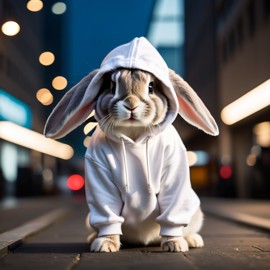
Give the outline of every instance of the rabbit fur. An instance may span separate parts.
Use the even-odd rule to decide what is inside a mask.
[[[61,138],[84,122],[94,109],[98,127],[92,137],[85,156],[86,186],[86,196],[90,211],[86,222],[90,232],[88,240],[91,245],[91,251],[98,252],[114,252],[120,249],[120,238],[123,243],[150,245],[159,243],[163,251],[178,252],[185,252],[191,247],[200,247],[204,245],[202,237],[198,233],[203,223],[203,215],[198,197],[192,189],[190,183],[186,151],[181,139],[171,124],[178,113],[188,122],[211,135],[218,135],[218,128],[213,118],[201,100],[190,86],[182,78],[169,68],[156,50],[143,36],[116,48],[106,56],[99,69],[93,71],[69,91],[65,95],[53,111],[47,121],[45,128],[46,137]]]

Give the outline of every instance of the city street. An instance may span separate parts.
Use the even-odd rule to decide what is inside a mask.
[[[270,270],[270,34],[270,0],[148,0],[86,1],[0,0],[0,248],[0,270],[100,270],[105,269],[172,270],[176,269],[213,270]],[[205,247],[191,249],[185,253],[165,252],[158,246],[134,246],[122,244],[119,253],[92,253],[87,242],[86,216],[89,212],[85,196],[91,207],[92,221],[102,235],[120,233],[121,222],[125,220],[123,231],[129,231],[129,238],[154,242],[155,234],[147,233],[157,214],[163,236],[181,236],[179,225],[188,223],[191,215],[197,210],[198,200],[191,187],[200,198],[205,219],[201,233]],[[189,238],[197,242],[197,246],[202,246],[201,238]],[[101,250],[98,244],[91,249]]]
[[[270,202],[250,201],[238,201],[202,198],[202,205],[206,214],[204,226],[202,232],[205,242],[205,247],[200,249],[193,249],[185,253],[170,253],[162,252],[159,247],[131,247],[123,246],[120,252],[108,254],[102,253],[90,253],[86,242],[87,232],[84,225],[87,208],[83,197],[63,198],[51,197],[44,199],[30,199],[2,204],[0,213],[1,225],[0,245],[1,251],[0,268],[9,270],[16,269],[127,269],[244,269],[269,269],[270,263],[270,230],[267,226],[270,226],[269,210]],[[248,225],[243,217],[249,217]]]

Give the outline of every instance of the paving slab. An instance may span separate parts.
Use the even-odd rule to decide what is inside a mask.
[[[88,244],[86,243],[87,231],[85,227],[85,218],[87,211],[86,205],[83,203],[76,206],[71,214],[57,223],[55,223],[24,241],[21,246],[17,247],[8,254],[0,258],[0,269],[6,269],[10,270],[21,269],[37,269],[41,270],[46,269],[65,269],[69,270],[74,269],[116,269],[120,270],[125,269],[138,269],[143,270],[152,268],[156,270],[163,269],[205,269],[209,270],[216,269],[220,270],[224,269],[228,270],[241,269],[268,270],[270,265],[270,234],[262,230],[253,227],[249,227],[206,213],[204,225],[201,233],[205,242],[205,247],[198,249],[192,249],[185,253],[172,253],[162,252],[160,247],[137,247],[125,246],[117,253],[90,253]]]
[[[145,270],[149,269],[162,270],[167,269],[174,270],[185,269],[190,270],[190,269],[194,270],[198,268],[194,264],[186,259],[186,255],[183,253],[169,253],[161,252],[159,248],[156,250],[151,249],[145,250],[141,250],[136,248],[134,249],[124,249],[118,253],[114,253],[108,254],[102,253],[98,254],[88,253],[82,255],[81,260],[76,269],[84,269],[103,270],[111,269],[115,270],[122,269],[138,270],[136,269]]]

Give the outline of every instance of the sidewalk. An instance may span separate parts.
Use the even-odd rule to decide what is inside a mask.
[[[6,269],[10,270],[17,269],[37,269],[41,270],[46,269],[58,270],[63,269],[116,269],[120,270],[125,269],[138,269],[142,270],[152,268],[156,270],[167,269],[205,269],[209,270],[216,269],[220,270],[247,269],[269,269],[270,263],[270,234],[265,230],[261,230],[256,227],[249,227],[229,220],[224,216],[219,216],[215,213],[211,215],[211,209],[218,213],[222,213],[234,209],[238,213],[256,209],[256,202],[250,202],[247,208],[245,203],[242,205],[232,201],[225,201],[217,199],[210,199],[202,198],[202,206],[206,213],[204,226],[201,233],[205,241],[205,247],[198,249],[192,249],[188,252],[184,253],[170,253],[162,252],[159,247],[127,247],[123,246],[120,252],[108,254],[94,253],[89,253],[89,248],[85,240],[87,236],[87,232],[84,225],[85,217],[87,210],[85,202],[72,202],[68,201],[66,204],[68,213],[60,218],[56,218],[51,224],[45,227],[34,234],[25,238],[20,245],[11,247],[11,252],[4,254],[0,259],[0,269]],[[63,205],[61,202],[58,206],[55,200],[49,213],[57,210],[60,205],[63,210]],[[261,216],[260,210],[254,214],[265,219],[265,215]],[[268,209],[266,216],[270,213]],[[16,214],[15,210],[11,213]],[[268,207],[268,201],[265,205]]]
[[[237,200],[210,198],[201,198],[202,206],[205,212],[215,216],[227,219],[234,221],[257,228],[262,229],[269,233],[270,233],[270,201],[254,200]]]
[[[0,233],[2,233],[15,228],[27,222],[51,211],[56,209],[63,208],[72,209],[74,203],[70,198],[50,196],[48,197],[44,197],[16,199],[11,199],[5,200],[0,203]]]

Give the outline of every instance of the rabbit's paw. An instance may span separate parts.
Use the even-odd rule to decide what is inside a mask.
[[[186,240],[182,237],[162,237],[161,242],[161,247],[163,251],[174,252],[185,252],[189,250],[188,244]]]
[[[112,235],[110,236],[105,236],[96,238],[91,245],[91,251],[94,252],[115,252],[119,251],[120,247],[120,242],[119,235]]]
[[[185,238],[187,242],[189,247],[195,248],[202,247],[204,246],[204,242],[200,234],[194,233],[196,234],[191,234],[186,236]]]

